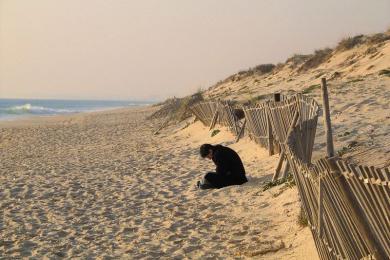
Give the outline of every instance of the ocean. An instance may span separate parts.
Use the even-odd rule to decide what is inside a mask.
[[[0,120],[10,120],[35,116],[48,116],[64,114],[99,111],[107,110],[111,109],[147,105],[151,104],[154,102],[146,101],[118,101],[96,100],[62,100],[40,99],[0,99]]]

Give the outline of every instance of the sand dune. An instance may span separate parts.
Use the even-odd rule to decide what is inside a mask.
[[[299,66],[293,66],[292,62],[286,62],[283,66],[265,74],[252,74],[240,76],[236,74],[208,89],[204,93],[206,97],[243,101],[265,98],[270,94],[277,92],[288,95],[300,92],[313,97],[321,106],[322,100],[320,90],[321,77],[326,77],[328,81],[329,98],[335,145],[335,149],[345,158],[354,163],[364,164],[379,167],[386,167],[390,165],[390,146],[389,142],[390,124],[390,107],[389,103],[390,79],[388,72],[383,74],[383,70],[390,71],[390,40],[378,43],[365,43],[344,51],[338,51],[334,50],[329,58],[319,65],[307,71],[299,71]],[[316,143],[314,149],[314,159],[323,156],[325,152],[325,139],[322,118],[320,118],[316,137]]]

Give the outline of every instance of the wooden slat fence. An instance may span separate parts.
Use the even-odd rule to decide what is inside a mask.
[[[227,101],[206,101],[194,105],[189,108],[195,116],[206,126],[210,126],[214,117],[216,112],[218,112],[218,117],[216,123],[226,127],[236,136],[239,134],[241,126],[239,120],[235,114],[233,106]]]
[[[252,107],[244,107],[247,131],[253,140],[264,147],[270,148],[270,137],[277,141],[291,168],[308,221],[318,253],[321,259],[390,259],[390,168],[381,169],[372,167],[351,165],[338,158],[323,158],[311,164],[311,159],[319,112],[319,107],[315,101],[302,95],[297,95],[279,102],[268,102]],[[238,122],[233,109],[228,103],[216,102],[204,102],[191,107],[193,112],[205,125],[209,126],[216,111],[220,114],[218,123],[229,127],[233,133],[237,134],[239,129]]]
[[[220,105],[220,102],[216,101],[204,101],[206,102],[201,102],[194,105],[190,107],[191,112],[195,115],[195,117],[199,119],[204,125],[208,126],[210,125],[214,115],[217,110],[219,105]]]
[[[271,102],[267,103],[269,116],[271,122],[272,128],[275,133],[276,137],[280,144],[286,143],[288,135],[288,132],[293,121],[295,114],[297,113],[298,119],[297,124],[299,127],[300,140],[302,140],[300,144],[303,155],[302,159],[309,163],[311,159],[315,136],[318,118],[319,108],[315,100],[299,94],[286,99],[281,102]]]
[[[269,107],[267,103],[262,103],[252,107],[244,107],[243,109],[245,114],[246,122],[246,128],[249,138],[254,141],[261,146],[269,150],[270,152],[270,156],[274,154],[276,150],[279,151],[279,145],[277,141],[273,130],[271,124],[269,116]]]
[[[228,101],[223,101],[225,102],[221,102],[219,108],[218,106],[219,119],[220,119],[219,123],[224,126],[229,128],[229,129],[236,137],[239,133],[240,129],[239,121],[234,112],[234,108],[233,107]]]
[[[368,225],[377,238],[378,242],[383,248],[387,255],[387,258],[390,259],[390,168],[379,169],[374,167],[351,165],[341,160],[337,161],[337,168],[346,180],[350,189],[355,196],[356,200],[364,213]]]
[[[365,258],[390,259],[390,222],[389,218],[390,210],[390,170],[361,166],[353,166],[337,158],[323,158],[311,165],[308,155],[312,155],[307,147],[312,146],[311,135],[315,134],[315,129],[318,113],[318,106],[314,105],[310,99],[305,100],[298,97],[297,104],[299,115],[303,117],[288,135],[286,142],[282,144],[282,148],[286,154],[302,201],[319,255],[321,259],[360,259]],[[286,107],[280,106],[274,109],[275,121],[282,124],[283,117],[286,117]],[[288,131],[279,131],[283,134]]]

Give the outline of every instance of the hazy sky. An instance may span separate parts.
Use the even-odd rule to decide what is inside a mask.
[[[164,98],[172,96],[182,96],[194,92],[200,87],[205,88],[237,71],[263,63],[275,63],[283,61],[294,53],[309,53],[316,49],[335,45],[342,37],[384,31],[390,27],[390,0],[305,0],[154,0],[14,0],[0,0],[0,98],[25,98],[136,99]]]

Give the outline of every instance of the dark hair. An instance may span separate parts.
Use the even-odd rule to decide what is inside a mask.
[[[202,158],[205,158],[210,152],[210,150],[213,150],[213,146],[210,144],[202,144],[200,147],[200,154]]]

